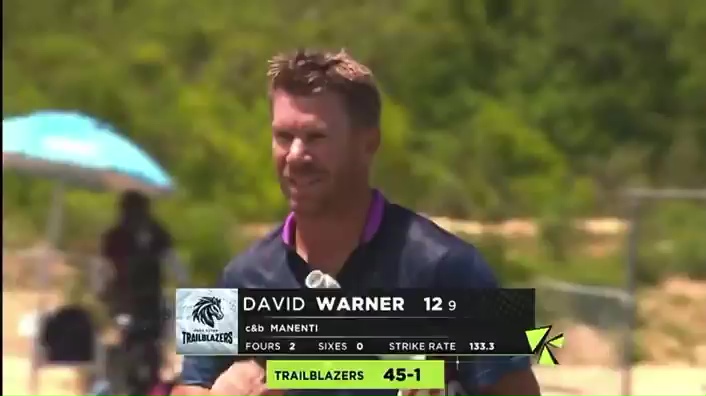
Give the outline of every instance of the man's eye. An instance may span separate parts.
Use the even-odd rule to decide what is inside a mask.
[[[294,140],[293,139],[293,134],[286,132],[277,132],[275,135],[275,136],[277,140],[286,142]]]
[[[326,135],[322,133],[313,133],[308,136],[308,140],[313,141],[320,140],[326,137]]]

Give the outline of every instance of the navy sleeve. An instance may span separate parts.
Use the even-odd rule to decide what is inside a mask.
[[[235,362],[235,358],[231,356],[187,356],[183,359],[182,366],[182,370],[179,382],[184,385],[197,386],[210,389],[217,378]]]
[[[182,369],[179,382],[184,385],[198,386],[210,389],[218,377],[231,366],[234,362],[238,360],[235,356],[185,356],[182,363]],[[228,265],[221,276],[216,287],[229,288],[238,288],[237,276],[234,275],[230,265]]]
[[[476,249],[471,246],[448,252],[438,267],[437,281],[439,286],[449,288],[495,288],[500,287],[492,271]],[[484,356],[482,357],[461,357],[456,378],[466,392],[476,392],[481,388],[493,385],[502,379],[505,375],[515,371],[530,369],[532,364],[528,356]]]

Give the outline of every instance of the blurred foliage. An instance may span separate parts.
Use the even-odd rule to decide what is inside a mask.
[[[706,205],[696,205],[685,203],[671,203],[649,208],[644,220],[640,225],[641,239],[648,243],[641,244],[640,259],[637,275],[640,281],[646,283],[653,283],[671,273],[682,273],[698,279],[706,279]]]
[[[606,265],[605,272],[585,270],[586,259],[573,254],[576,236],[567,231],[570,219],[586,215],[621,214],[619,189],[637,184],[654,187],[706,187],[706,2],[689,0],[597,0],[578,2],[555,0],[402,1],[398,0],[343,2],[262,0],[257,2],[158,0],[4,0],[3,11],[3,117],[43,109],[76,109],[110,122],[160,160],[179,182],[179,196],[164,202],[159,209],[200,282],[206,282],[245,241],[231,231],[236,222],[279,220],[286,210],[270,165],[269,117],[265,86],[265,61],[276,52],[299,46],[345,48],[375,69],[384,94],[383,147],[374,178],[392,199],[426,213],[478,219],[500,219],[518,216],[540,219],[545,255],[529,258],[533,265],[500,254],[497,243],[486,251],[505,278],[526,278],[528,268],[573,278],[613,279],[622,270]],[[13,229],[5,239],[19,244],[42,232],[52,185],[7,174],[3,182],[4,226]],[[649,268],[686,271],[703,277],[704,250],[704,228],[685,225],[699,217],[704,207],[687,209],[679,216],[654,220],[674,229],[668,251],[646,253]],[[112,218],[112,201],[106,197],[73,191],[69,195],[65,245],[85,247]]]
[[[161,218],[178,220],[170,223],[170,230],[178,244],[178,251],[180,258],[192,264],[192,280],[194,287],[200,286],[205,287],[213,286],[218,276],[235,252],[245,247],[245,239],[232,230],[237,230],[230,218],[222,216],[228,211],[221,207],[204,204],[191,203],[189,206],[175,200],[163,206]]]

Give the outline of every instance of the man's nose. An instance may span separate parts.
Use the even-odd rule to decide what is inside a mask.
[[[299,138],[295,138],[292,142],[287,157],[287,162],[306,162],[311,160],[311,157],[303,140]]]

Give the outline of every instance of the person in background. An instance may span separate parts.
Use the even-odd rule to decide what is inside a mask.
[[[223,288],[304,288],[307,275],[317,270],[333,276],[343,289],[362,294],[371,289],[420,288],[499,288],[491,269],[474,246],[445,231],[426,218],[390,201],[370,185],[371,166],[380,143],[381,97],[370,70],[343,51],[336,53],[303,50],[273,58],[268,71],[272,129],[272,153],[281,187],[291,211],[280,227],[231,261],[224,270],[218,283]],[[398,395],[397,390],[384,389],[296,390],[267,390],[264,369],[259,362],[243,356],[185,356],[179,385],[174,388],[173,395],[273,395]],[[464,395],[540,395],[539,387],[527,356],[495,356],[461,360],[460,364],[448,362],[447,393],[452,381],[458,381]],[[401,395],[439,395],[444,390],[400,390]]]
[[[163,361],[162,349],[174,335],[173,330],[165,334],[166,324],[170,323],[165,307],[163,287],[163,270],[166,266],[171,270],[179,285],[184,285],[187,279],[187,272],[173,251],[172,237],[153,216],[150,209],[150,200],[144,195],[135,191],[128,191],[123,194],[120,200],[119,217],[117,223],[104,234],[102,244],[102,256],[108,262],[113,275],[104,291],[104,298],[111,316],[121,327],[121,351],[129,357],[124,368],[129,394],[144,395],[157,384],[161,384],[160,373]]]
[[[109,264],[112,275],[106,288],[106,299],[112,314],[135,312],[143,302],[139,298],[157,292],[161,295],[164,267],[168,267],[179,285],[183,285],[188,277],[185,266],[179,261],[173,249],[173,243],[171,235],[152,215],[149,198],[137,191],[127,191],[120,197],[119,216],[116,223],[102,237],[102,256]]]

